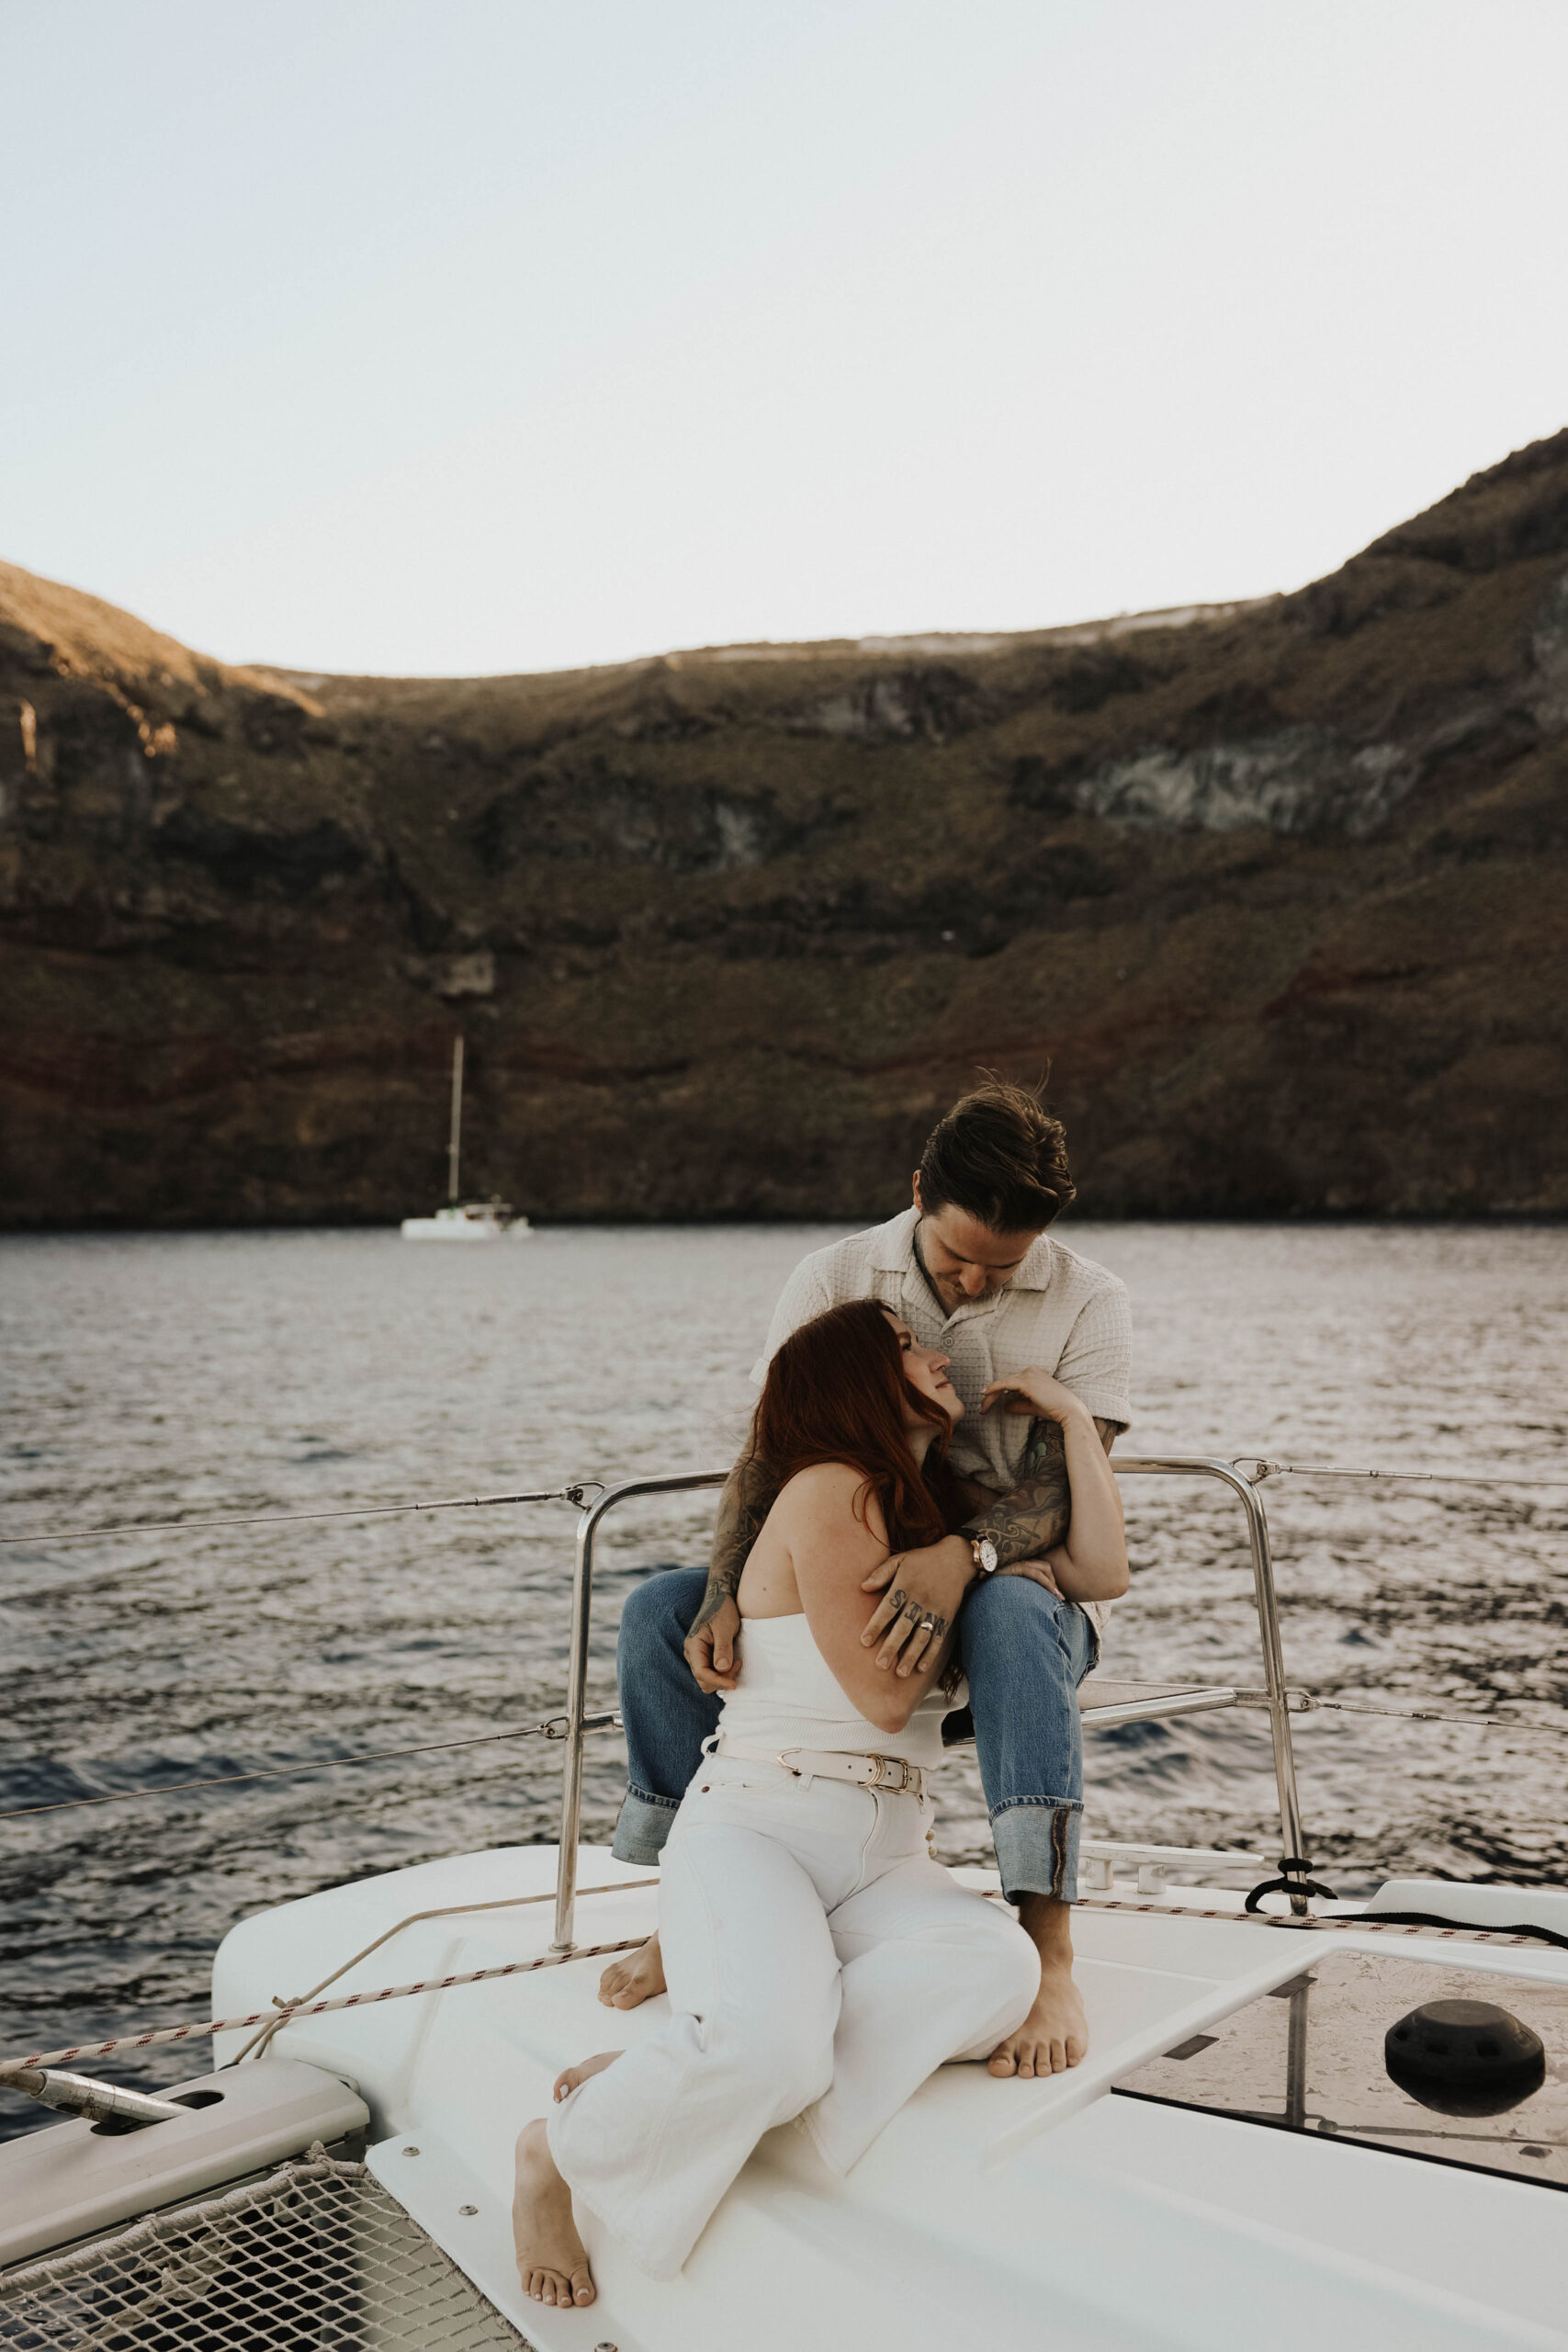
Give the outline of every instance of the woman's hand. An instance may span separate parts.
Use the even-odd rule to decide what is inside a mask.
[[[1088,1415],[1083,1400],[1043,1367],[1032,1367],[1018,1374],[988,1384],[981,1401],[982,1412],[1000,1408],[1010,1415],[1046,1419],[1064,1424],[1076,1415]]]

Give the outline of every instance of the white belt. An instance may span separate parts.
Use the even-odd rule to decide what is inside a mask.
[[[895,1793],[911,1793],[921,1799],[925,1796],[926,1769],[897,1757],[792,1747],[782,1750],[765,1750],[735,1743],[721,1733],[716,1738],[709,1753],[775,1763],[797,1777],[826,1777]]]

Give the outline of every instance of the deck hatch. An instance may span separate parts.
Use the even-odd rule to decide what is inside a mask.
[[[1117,2093],[1242,2120],[1371,2146],[1394,2154],[1481,2169],[1560,2189],[1568,2188],[1568,1985],[1419,1962],[1403,1956],[1336,1951],[1228,2017],[1124,2075],[1112,2086]],[[1539,2037],[1545,2047],[1545,2078],[1509,2107],[1492,2114],[1438,2112],[1393,2080],[1385,2062],[1385,2037],[1403,2017],[1424,2005],[1454,2001],[1498,2004]]]

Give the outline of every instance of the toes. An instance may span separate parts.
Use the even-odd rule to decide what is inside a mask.
[[[584,2268],[573,2270],[571,2278],[572,2301],[580,2306],[591,2303],[595,2300],[595,2290],[590,2273]]]
[[[992,2054],[988,2062],[989,2072],[997,2078],[1043,2079],[1080,2064],[1087,2051],[1087,2039],[1062,2037],[1044,2037],[1039,2041],[1000,2045]]]

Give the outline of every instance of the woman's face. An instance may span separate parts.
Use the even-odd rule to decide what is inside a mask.
[[[907,1386],[942,1409],[954,1424],[963,1417],[964,1407],[945,1374],[951,1358],[938,1350],[920,1348],[909,1328],[889,1309],[885,1309],[898,1339]],[[929,1420],[917,1410],[911,1398],[905,1408],[905,1426],[911,1430],[930,1427]]]

